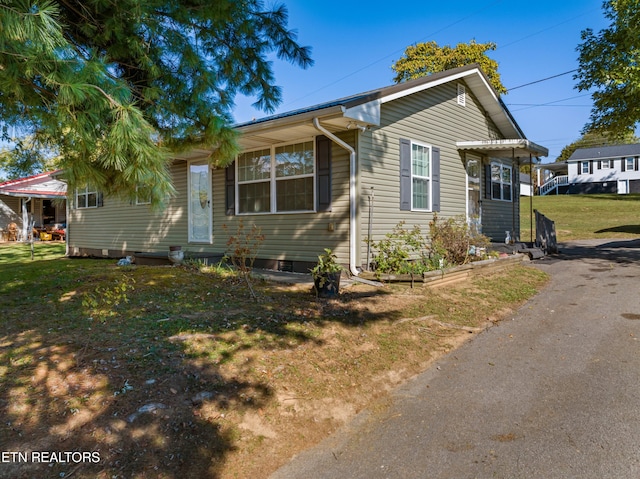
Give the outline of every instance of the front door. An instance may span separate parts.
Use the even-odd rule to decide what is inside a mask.
[[[480,200],[481,196],[480,189],[480,178],[481,164],[480,159],[468,159],[466,168],[467,172],[467,216],[470,228],[476,233],[481,233],[481,205]]]
[[[189,210],[189,242],[202,243],[211,243],[212,239],[211,189],[211,169],[208,163],[189,163],[189,189],[190,193]]]

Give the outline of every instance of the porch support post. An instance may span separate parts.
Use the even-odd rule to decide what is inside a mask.
[[[512,167],[517,167],[516,175],[512,173],[512,179],[511,179],[514,184],[512,186],[512,224],[511,239],[515,242],[516,234],[515,236],[516,228],[516,202],[517,200],[519,205],[520,192],[518,187],[518,191],[515,189],[517,183],[519,187],[519,166],[516,161],[515,152],[515,148],[512,148]],[[517,174],[518,182],[514,181],[516,177]],[[518,234],[518,239],[520,239],[519,236]]]
[[[535,189],[534,186],[532,171],[532,155],[530,152],[529,159],[529,174],[531,182],[530,206],[530,241],[533,247],[533,198]]]

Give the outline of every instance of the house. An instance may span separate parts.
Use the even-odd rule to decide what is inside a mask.
[[[520,185],[520,196],[533,196],[533,187],[532,180],[530,175],[523,173],[519,173]]]
[[[566,160],[552,163],[545,163],[536,165],[535,168],[536,174],[537,194],[541,195],[556,194],[566,194],[569,186],[568,167]]]
[[[29,235],[28,227],[30,222],[39,230],[53,229],[57,231],[63,229],[66,225],[66,184],[55,177],[60,171],[52,171],[38,174],[23,178],[6,181],[0,184],[0,239],[5,240],[27,239]]]
[[[617,194],[640,193],[640,167],[639,163],[640,151],[640,144],[606,146],[576,149],[572,155],[567,159],[568,171],[568,194],[574,194],[619,193]]]
[[[471,65],[305,108],[236,125],[241,151],[229,168],[213,169],[207,162],[210,151],[194,150],[174,160],[170,169],[177,194],[162,212],[153,212],[143,201],[127,203],[105,195],[101,202],[90,186],[75,193],[70,211],[68,238],[69,254],[117,257],[138,252],[166,255],[170,245],[180,245],[189,256],[224,255],[229,237],[240,223],[259,226],[265,236],[255,265],[280,270],[307,272],[324,248],[331,248],[354,275],[367,266],[372,258],[366,239],[380,240],[401,221],[422,227],[425,232],[436,211],[440,217],[468,217],[491,239],[504,242],[506,230],[516,239],[519,235],[519,164],[548,154],[547,149],[528,140],[477,65]]]

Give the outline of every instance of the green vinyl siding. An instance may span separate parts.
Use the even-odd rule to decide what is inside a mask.
[[[230,235],[237,230],[238,221],[242,220],[246,228],[254,224],[260,227],[265,237],[257,257],[278,260],[315,262],[325,248],[332,248],[338,256],[339,263],[348,264],[349,260],[348,238],[349,230],[349,152],[332,142],[332,186],[331,211],[322,212],[286,213],[225,216],[225,181],[224,170],[214,171],[213,184],[214,250],[224,252],[228,238],[221,229],[225,224]],[[353,145],[355,141],[355,132],[348,132],[337,136],[348,143]]]
[[[514,174],[512,176],[516,181],[512,180],[511,191],[513,201],[508,201],[494,200],[490,199],[491,195],[491,190],[487,194],[488,181],[482,181],[482,198],[483,220],[482,233],[495,242],[503,242],[506,236],[505,232],[509,231],[512,238],[517,239],[519,236],[520,214],[519,202],[520,198],[519,194],[520,186],[518,176],[518,168],[517,164],[512,164]],[[511,165],[511,161],[499,160],[507,165]],[[492,163],[489,157],[487,164]]]
[[[169,245],[187,245],[187,162],[177,162],[170,168],[176,195],[168,201],[164,209],[156,211],[150,209],[149,205],[140,205],[111,196],[104,195],[103,206],[97,208],[77,209],[72,206],[69,210],[69,217],[67,234],[70,254],[74,255],[75,250],[109,250],[113,256],[122,253],[168,251]]]
[[[383,103],[381,107],[381,125],[360,135],[359,143],[360,153],[360,199],[362,241],[360,247],[360,263],[365,264],[367,246],[365,240],[369,230],[369,217],[372,218],[371,230],[373,240],[380,240],[401,221],[406,221],[407,226],[419,225],[424,233],[428,233],[429,224],[435,213],[418,211],[401,211],[399,202],[400,192],[400,138],[440,148],[440,210],[437,215],[443,218],[464,216],[466,212],[466,174],[462,157],[456,146],[456,142],[499,138],[498,130],[488,118],[468,88],[465,107],[457,103],[457,82],[451,82],[411,95]],[[369,197],[373,191],[373,201]]]
[[[86,250],[97,251],[107,250],[113,255],[137,252],[165,252],[172,245],[181,245],[185,252],[225,254],[229,235],[235,233],[240,218],[248,229],[254,224],[260,227],[265,237],[257,258],[276,260],[315,262],[326,247],[334,249],[341,263],[349,264],[348,236],[349,232],[349,153],[338,145],[332,143],[332,187],[331,210],[324,212],[293,213],[226,216],[225,181],[225,169],[212,169],[212,222],[213,244],[188,243],[188,203],[187,162],[177,160],[171,169],[176,194],[168,203],[164,210],[154,211],[147,205],[136,205],[105,195],[102,207],[86,209],[71,209],[68,235],[70,255],[74,255]],[[353,132],[337,135],[350,144],[355,145],[355,136]]]
[[[373,240],[380,240],[402,220],[409,226],[419,225],[426,234],[435,213],[426,210],[435,207],[442,218],[461,217],[467,212],[467,186],[463,155],[456,147],[456,142],[502,139],[496,127],[467,87],[464,106],[458,103],[458,81],[453,81],[390,100],[383,98],[380,108],[380,124],[363,130],[353,129],[334,134],[356,149],[356,220],[357,256],[354,264],[365,265],[367,256],[367,235],[371,229]],[[317,209],[322,211],[291,212],[250,214],[251,208],[240,205],[241,216],[226,215],[229,207],[225,193],[236,191],[222,168],[212,170],[212,244],[188,243],[188,162],[177,160],[171,168],[176,194],[163,211],[152,211],[147,205],[132,205],[105,195],[103,207],[70,211],[68,238],[71,255],[77,249],[107,250],[119,252],[163,252],[171,245],[181,245],[186,252],[225,254],[229,234],[235,234],[240,219],[248,229],[254,224],[260,227],[265,239],[258,254],[259,259],[314,263],[325,248],[333,248],[341,263],[349,264],[350,206],[349,202],[350,152],[331,141],[331,202],[319,207],[311,201],[319,199],[315,176],[310,180],[303,167],[276,199],[283,209]],[[400,210],[400,139],[422,145],[440,158],[424,176],[415,172],[416,186],[423,186],[423,194],[415,190],[414,211]],[[485,183],[481,178],[481,190],[483,232],[496,240],[504,240],[504,231],[514,229],[513,224],[518,224],[517,203],[490,200],[484,196]],[[247,168],[237,173],[248,184],[256,185],[257,179],[246,180]],[[326,183],[329,169],[325,164],[321,180]],[[439,190],[439,203],[429,195]],[[518,199],[517,182],[513,186],[514,199]],[[487,165],[491,158],[481,157],[482,165]],[[254,197],[265,194],[255,190]]]

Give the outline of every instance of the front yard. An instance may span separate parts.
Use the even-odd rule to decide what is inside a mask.
[[[36,244],[36,261],[31,261],[28,245],[0,246],[0,417],[0,451],[16,454],[0,462],[0,477],[149,478],[265,478],[293,454],[318,442],[365,407],[384,408],[386,392],[488,325],[503,318],[546,283],[545,275],[532,267],[515,266],[468,281],[435,289],[394,286],[379,288],[357,284],[346,288],[336,300],[318,300],[304,287],[257,281],[254,285],[259,301],[253,302],[243,281],[224,268],[116,266],[115,260],[63,259],[63,245]]]
[[[529,241],[531,234],[531,208],[538,210],[548,218],[555,222],[558,242],[580,239],[615,238],[625,239],[630,238],[637,238],[640,233],[640,194],[619,195],[615,194],[599,194],[597,195],[556,195],[528,197],[521,197],[521,240]]]

